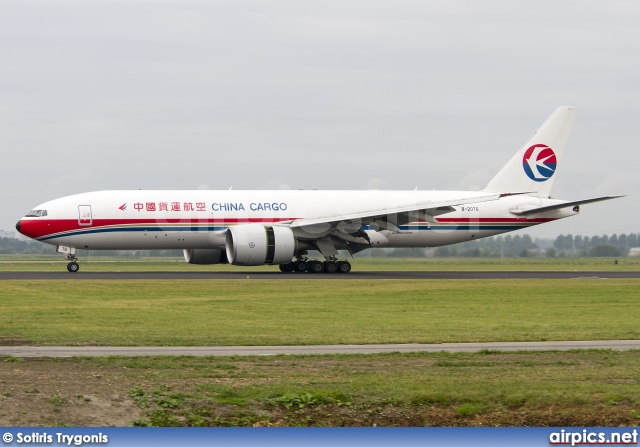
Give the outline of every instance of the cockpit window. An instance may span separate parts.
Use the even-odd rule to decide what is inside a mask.
[[[32,210],[25,216],[28,217],[38,217],[47,216],[47,210]]]

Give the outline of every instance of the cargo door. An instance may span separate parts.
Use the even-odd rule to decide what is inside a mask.
[[[91,226],[92,224],[92,215],[91,206],[89,205],[79,205],[78,208],[79,213],[79,217],[78,222],[79,226]]]

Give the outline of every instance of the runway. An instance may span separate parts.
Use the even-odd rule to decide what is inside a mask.
[[[354,279],[369,280],[461,279],[615,279],[640,279],[640,271],[378,271],[352,272],[348,274],[340,274],[282,273],[278,271],[239,271],[217,272],[83,272],[71,273],[64,271],[58,272],[0,272],[0,280],[141,280],[197,280],[212,279],[216,280],[235,279],[280,280],[348,280]]]
[[[563,351],[579,349],[631,350],[640,349],[640,340],[615,340],[611,341],[570,341],[524,342],[410,344],[356,345],[279,346],[231,346],[209,347],[52,347],[30,346],[0,346],[0,356],[27,357],[77,357],[122,356],[129,357],[142,356],[248,356],[291,355],[359,354],[426,352],[477,352],[485,350],[510,352],[517,351]]]

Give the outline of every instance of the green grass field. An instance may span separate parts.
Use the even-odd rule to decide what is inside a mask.
[[[357,280],[301,281],[248,280],[149,281],[3,281],[0,305],[0,340],[22,340],[35,343],[81,345],[253,345],[407,343],[620,339],[634,339],[640,336],[640,280],[631,279],[513,280],[398,280],[377,281]]]
[[[640,352],[574,351],[562,352],[447,354],[414,354],[195,358],[181,357],[40,359],[0,358],[0,425],[114,425],[100,405],[111,395],[115,407],[133,399],[136,415],[124,425],[248,426],[308,426],[537,425],[541,426],[636,425],[640,419]],[[618,339],[637,339],[640,335],[640,279],[513,280],[302,280],[290,281],[245,279],[241,280],[0,281],[0,344],[89,345],[246,345],[412,343]],[[483,260],[469,259],[426,259],[404,260],[368,258],[354,260],[355,270],[576,270],[639,269],[635,261],[591,258]],[[179,271],[237,269],[229,266],[192,266],[178,260],[125,260],[117,258],[84,261],[82,271]],[[64,270],[64,260],[35,258],[18,260],[0,257],[0,270]]]
[[[207,417],[193,411],[193,405],[181,407],[180,402],[188,402],[191,397],[212,401],[219,407],[236,407],[222,419],[221,425],[272,423],[279,419],[290,425],[521,425],[605,425],[614,424],[637,425],[640,420],[640,384],[637,367],[640,362],[640,352],[583,351],[564,353],[394,354],[363,356],[332,356],[219,359],[118,359],[115,364],[131,370],[133,375],[149,367],[157,369],[168,389],[146,385],[136,388],[137,395],[149,404],[147,415],[141,422],[156,425],[184,425],[184,421],[208,424]],[[162,409],[161,403],[171,396],[176,400],[175,410]],[[236,378],[232,383],[214,380],[230,376]],[[187,388],[183,382],[196,382],[195,386]],[[193,390],[191,395],[184,393],[185,389]]]

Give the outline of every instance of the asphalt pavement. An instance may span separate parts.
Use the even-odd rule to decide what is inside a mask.
[[[0,356],[27,357],[64,357],[129,356],[236,356],[301,355],[348,354],[368,354],[402,352],[477,352],[485,350],[510,352],[517,351],[563,351],[581,349],[630,350],[640,349],[640,340],[614,340],[612,341],[559,341],[537,342],[505,342],[469,343],[413,344],[339,345],[281,346],[243,346],[179,347],[103,347],[17,346],[0,346]]]

